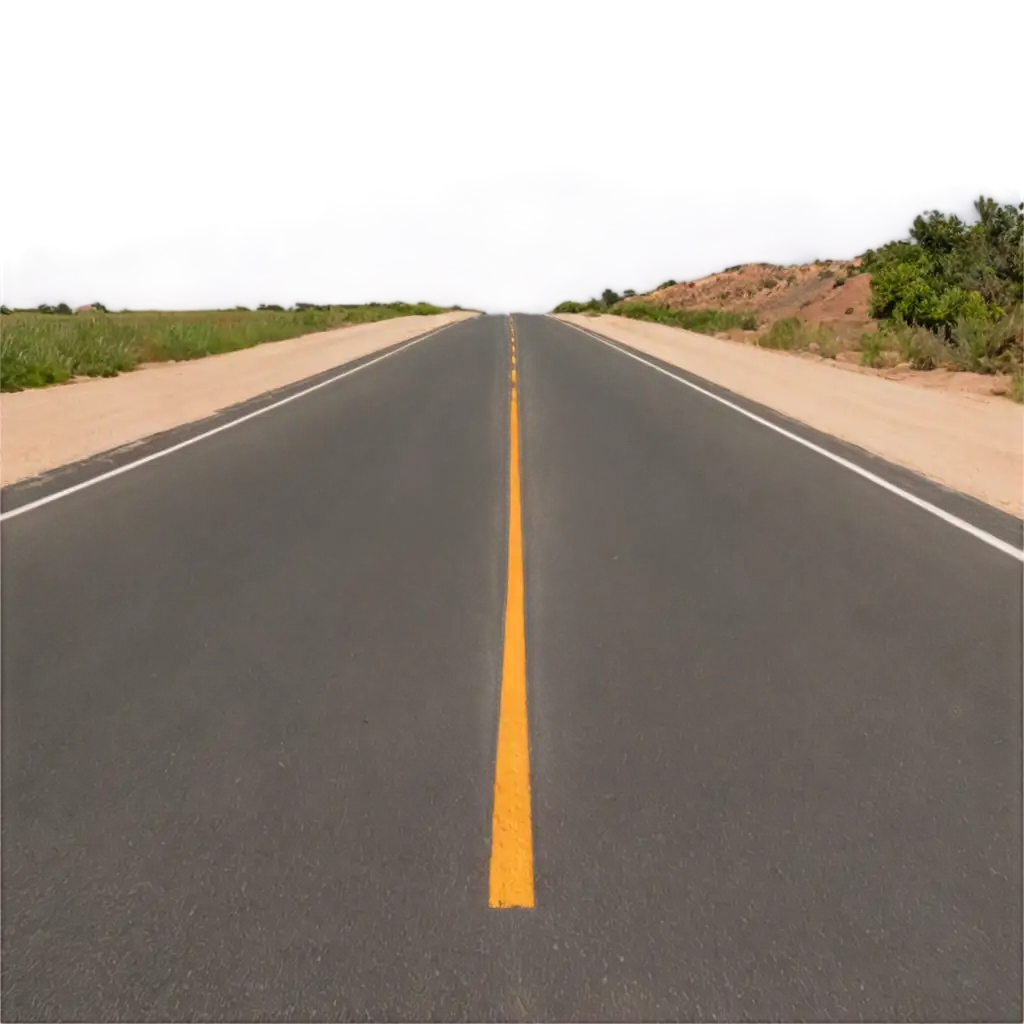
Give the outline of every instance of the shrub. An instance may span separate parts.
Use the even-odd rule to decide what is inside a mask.
[[[1011,312],[995,321],[961,318],[953,328],[952,335],[954,364],[963,369],[986,373],[1011,372],[1024,361],[1024,313],[1021,306],[1016,306]]]
[[[954,326],[962,320],[987,320],[994,323],[1024,298],[1024,211],[1024,206],[1002,206],[982,196],[975,203],[976,222],[968,225],[955,216],[930,211],[915,218],[908,239],[890,243],[877,251],[869,250],[863,257],[864,267],[872,273],[871,315],[879,318],[897,319],[936,330],[951,340]]]
[[[621,301],[621,296],[613,290],[607,287],[602,293],[602,301],[605,306],[610,307]]]
[[[819,331],[819,337],[817,343],[819,347],[819,353],[823,358],[835,360],[840,348],[839,338],[832,332],[822,328]]]
[[[882,354],[887,350],[886,339],[879,333],[863,334],[860,345],[861,352],[860,365],[879,368],[882,364]]]
[[[643,300],[622,305],[610,311],[614,314],[628,318],[660,323],[683,328],[700,333],[712,334],[738,328],[748,330],[756,330],[756,318],[754,314],[746,312],[715,310],[673,309]]]
[[[846,283],[847,278],[844,276],[837,276],[833,284],[833,289],[838,288],[842,286]]]
[[[826,269],[820,270],[817,276],[819,280],[824,280],[834,277],[834,272],[830,269]]]
[[[807,335],[805,326],[799,318],[790,317],[777,320],[758,341],[760,347],[789,350],[808,347],[811,340]]]
[[[0,315],[12,315],[12,310],[4,305],[0,305]]]
[[[557,314],[572,313],[582,313],[587,307],[585,304],[569,300],[559,304],[554,308],[553,313]]]
[[[678,283],[674,280],[670,279],[665,281],[659,285],[657,290],[661,290],[670,287],[674,286]]]
[[[777,278],[769,276],[763,277],[760,282],[760,287],[763,289],[772,289],[779,283]]]
[[[1024,401],[1024,368],[1017,366],[1013,372],[1009,394],[1011,399],[1019,403]]]
[[[909,363],[912,368],[920,370],[931,370],[949,361],[949,348],[938,335],[926,328],[897,321],[887,325],[879,332],[885,340],[896,347],[900,354],[902,361]]]

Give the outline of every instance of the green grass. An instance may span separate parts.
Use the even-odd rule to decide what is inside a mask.
[[[821,326],[813,327],[805,323],[795,316],[777,320],[766,333],[756,340],[759,347],[791,351],[808,350],[813,343],[817,346],[827,358],[834,358],[838,345],[833,333]]]
[[[1024,402],[1024,367],[1018,365],[1012,374],[1009,395],[1011,399],[1019,403]]]
[[[446,310],[426,303],[390,303],[358,306],[335,306],[286,311],[129,312],[105,314],[56,315],[33,312],[17,312],[4,316],[0,322],[0,391],[14,391],[64,382],[75,376],[113,376],[145,362],[195,359],[206,355],[228,352],[350,324],[364,323],[408,315],[434,315]]]
[[[686,309],[673,309],[645,302],[634,301],[620,304],[608,310],[612,314],[629,318],[654,322],[683,328],[700,333],[711,334],[735,329],[756,330],[756,319],[754,314],[733,311]]]

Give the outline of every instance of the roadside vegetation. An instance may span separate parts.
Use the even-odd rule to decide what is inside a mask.
[[[432,304],[396,302],[346,306],[298,303],[290,309],[265,305],[254,311],[242,308],[226,311],[108,313],[99,303],[76,315],[64,304],[32,310],[4,310],[0,326],[0,390],[15,391],[64,382],[76,376],[112,376],[147,362],[186,360],[233,351],[337,327],[411,315],[433,315],[448,311]]]
[[[969,223],[954,215],[931,210],[915,218],[907,238],[891,242],[835,269],[835,261],[816,260],[819,280],[831,279],[833,288],[841,289],[852,276],[870,273],[870,319],[860,337],[798,316],[786,316],[769,323],[754,339],[759,346],[792,351],[809,351],[832,359],[848,354],[865,366],[881,368],[903,365],[916,370],[948,369],[1009,376],[1008,395],[1018,401],[1024,400],[1024,206],[1003,205],[983,196],[974,203],[974,217]],[[626,302],[609,288],[599,300],[563,303],[553,312],[612,313],[708,333],[756,329],[754,314],[716,309],[676,309],[645,296]],[[763,264],[764,269],[779,272],[760,280],[761,289],[774,289],[787,269]],[[731,293],[721,290],[716,296],[724,301]],[[722,272],[740,271],[739,265]],[[668,280],[660,288],[676,284]]]
[[[700,333],[710,334],[736,329],[755,330],[757,325],[753,314],[711,309],[675,309],[641,301],[617,305],[608,311],[614,314],[633,319],[643,320],[676,326]]]
[[[736,329],[755,330],[757,326],[756,317],[751,313],[711,309],[675,309],[642,299],[631,301],[636,293],[629,289],[621,296],[607,288],[600,299],[592,299],[585,303],[570,301],[563,302],[554,309],[554,313],[612,314],[634,319],[650,321],[708,334]]]

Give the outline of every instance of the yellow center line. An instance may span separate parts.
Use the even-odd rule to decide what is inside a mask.
[[[511,369],[508,575],[497,751],[495,768],[490,871],[489,904],[492,908],[532,908],[534,904],[534,884],[527,706],[523,560],[521,507],[519,413],[515,369]],[[510,318],[510,337],[514,359],[514,327]]]

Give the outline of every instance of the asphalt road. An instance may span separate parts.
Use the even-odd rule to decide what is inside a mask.
[[[214,437],[3,523],[3,1016],[5,1020],[403,1020],[582,1019],[1020,1020],[1022,1015],[1022,564],[833,463],[566,326],[540,317],[517,317],[534,896],[534,909],[489,909],[488,880],[506,589],[509,496],[508,321],[491,316],[457,325],[363,371]],[[935,503],[962,501],[934,487]]]

